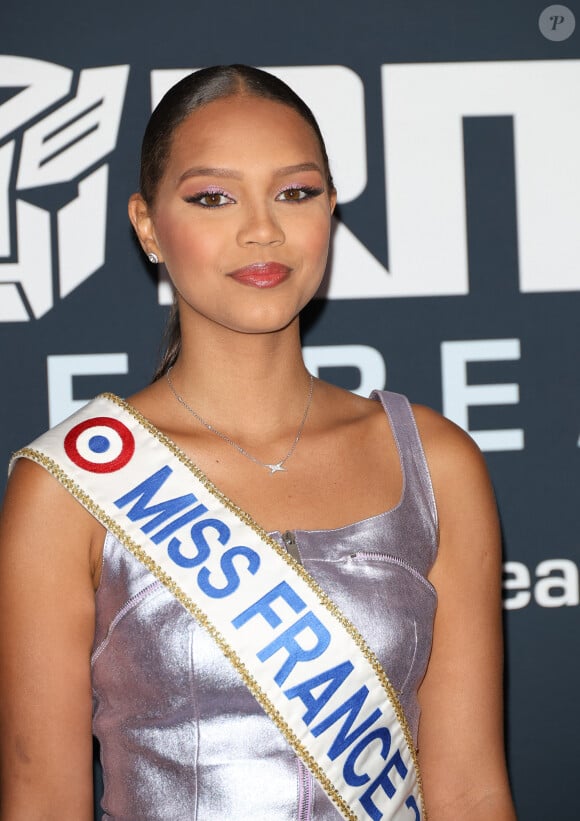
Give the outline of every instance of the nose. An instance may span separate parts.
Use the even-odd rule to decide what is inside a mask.
[[[270,207],[264,204],[250,206],[244,213],[243,219],[238,231],[238,242],[242,245],[278,246],[285,241],[285,235],[281,225]]]

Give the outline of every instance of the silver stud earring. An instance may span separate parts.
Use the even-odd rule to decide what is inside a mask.
[[[147,256],[149,261],[153,264],[157,264],[159,263],[159,259],[157,255],[153,252],[149,252]]]

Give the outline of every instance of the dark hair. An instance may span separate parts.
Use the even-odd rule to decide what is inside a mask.
[[[312,129],[317,139],[322,157],[329,191],[335,191],[323,137],[313,113],[303,100],[283,81],[269,73],[247,65],[235,64],[210,67],[192,73],[173,86],[164,96],[150,117],[143,139],[141,154],[140,193],[149,206],[153,205],[157,188],[164,173],[175,129],[194,111],[215,100],[244,93],[278,102],[295,110]],[[181,349],[181,335],[177,305],[174,301],[164,337],[166,350],[154,375],[154,381],[164,375],[175,362]]]

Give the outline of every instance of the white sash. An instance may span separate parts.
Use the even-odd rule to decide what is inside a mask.
[[[419,773],[411,734],[396,693],[375,656],[359,634],[305,570],[241,510],[219,492],[179,448],[126,403],[111,394],[105,394],[13,456],[30,458],[42,465],[62,483],[83,506],[125,545],[208,631],[276,726],[320,783],[345,819],[352,821],[425,821]]]

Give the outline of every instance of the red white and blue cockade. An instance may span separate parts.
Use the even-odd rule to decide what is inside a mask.
[[[84,470],[95,473],[110,473],[119,470],[129,462],[135,452],[135,441],[132,433],[123,423],[116,419],[109,417],[95,417],[81,422],[69,431],[64,440],[64,448],[67,455],[73,463]]]

